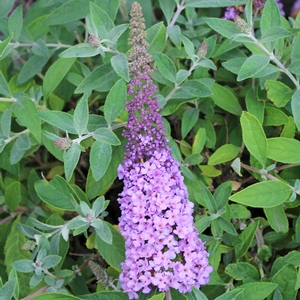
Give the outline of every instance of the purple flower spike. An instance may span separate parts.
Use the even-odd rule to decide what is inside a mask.
[[[150,77],[151,69],[148,64],[152,60],[146,50],[148,45],[145,41],[146,33],[140,5],[135,2],[132,7],[130,24],[131,32],[130,44],[133,48],[129,58],[131,79],[128,90],[129,99],[126,103],[129,117],[124,137],[128,139],[123,165],[119,165],[118,172],[119,178],[124,180],[124,191],[118,196],[122,214],[119,221],[120,230],[125,239],[126,258],[122,265],[123,270],[120,276],[123,290],[128,293],[130,299],[139,297],[137,292],[149,293],[154,286],[161,292],[174,288],[183,293],[191,291],[192,286],[199,287],[209,282],[209,275],[213,269],[209,264],[208,257],[204,244],[198,237],[198,233],[193,223],[193,203],[189,202],[187,189],[183,182],[183,177],[179,169],[179,163],[172,157],[162,119],[159,110],[158,100],[154,96],[157,90]]]

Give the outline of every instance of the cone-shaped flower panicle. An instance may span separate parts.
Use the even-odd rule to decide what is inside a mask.
[[[159,110],[158,100],[154,96],[157,90],[150,77],[151,69],[149,65],[151,58],[147,52],[145,27],[140,5],[136,2],[132,5],[130,27],[131,31],[130,42],[132,49],[129,59],[131,80],[129,84],[127,106],[129,116],[124,136],[128,140],[123,163],[118,169],[118,177],[124,180],[124,191],[118,196],[122,214],[119,221],[119,227],[122,234],[125,238],[126,258],[122,265],[123,270],[120,276],[123,290],[128,292],[130,299],[137,298],[137,292],[149,293],[153,287],[157,287],[159,291],[168,291],[171,287],[183,293],[191,291],[192,286],[199,287],[209,282],[209,275],[213,270],[208,261],[208,254],[205,249],[204,243],[198,238],[198,233],[193,223],[193,203],[189,202],[187,189],[183,182],[183,178],[179,169],[179,163],[172,157],[162,119]]]

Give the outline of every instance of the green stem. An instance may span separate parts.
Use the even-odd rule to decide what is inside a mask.
[[[13,42],[9,43],[10,46],[14,46],[14,48],[21,47],[31,47],[36,45],[36,43],[26,43]],[[69,48],[73,46],[73,45],[64,44],[60,43],[56,44],[57,43],[46,43],[45,45],[48,47],[66,48]]]
[[[16,102],[17,100],[18,99],[12,98],[6,98],[0,97],[0,102]]]
[[[289,164],[281,166],[275,168],[275,170],[279,171],[290,168],[300,166],[300,163],[295,163],[293,164]]]
[[[180,3],[177,7],[177,9],[174,16],[173,17],[173,18],[168,26],[169,27],[175,26],[174,25],[179,16],[181,12],[181,11],[185,9],[184,2],[185,4],[185,0],[182,0],[181,5]]]
[[[5,140],[4,141],[5,144],[7,144],[13,140],[19,137],[20,135],[30,133],[30,131],[31,130],[27,129],[25,130],[24,130],[20,132],[15,134],[11,137]]]

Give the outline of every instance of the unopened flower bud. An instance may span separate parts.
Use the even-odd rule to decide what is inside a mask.
[[[66,137],[65,138],[61,138],[55,141],[55,146],[62,150],[66,150],[70,148],[72,144],[72,140],[70,138]]]
[[[101,45],[101,41],[100,38],[96,37],[97,36],[90,35],[88,39],[88,41],[91,47],[93,48],[97,48]]]
[[[207,44],[206,42],[202,42],[201,46],[200,46],[198,51],[197,54],[198,57],[205,57],[205,56],[207,53]]]
[[[240,32],[247,34],[250,34],[252,29],[251,28],[244,19],[243,19],[237,15],[234,17],[234,21]]]

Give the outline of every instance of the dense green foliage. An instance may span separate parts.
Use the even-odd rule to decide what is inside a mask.
[[[268,0],[261,14],[252,9],[252,1],[234,0],[140,0],[146,22],[148,49],[153,58],[153,79],[159,90],[159,99],[173,154],[180,163],[191,200],[195,205],[195,225],[210,254],[210,263],[214,268],[209,285],[184,295],[172,290],[173,300],[211,299],[226,300],[295,299],[300,285],[300,219],[299,215],[300,197],[300,83],[300,16],[295,20],[281,16],[275,0]],[[15,1],[0,1],[0,29],[2,33],[0,47],[0,250],[0,299],[82,299],[125,300],[129,297],[122,292],[118,278],[124,258],[124,240],[117,227],[119,212],[116,200],[123,184],[117,178],[117,167],[123,160],[124,143],[121,133],[127,119],[124,104],[129,77],[128,52],[128,12],[133,1],[111,0],[41,0],[26,8],[19,6],[7,17]],[[246,4],[245,13],[234,22],[222,19],[222,7]],[[163,300],[165,295],[154,290],[148,295],[140,295],[139,299]]]

